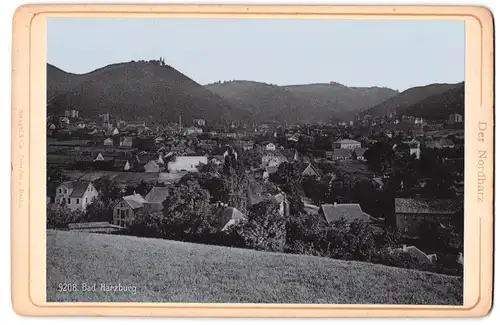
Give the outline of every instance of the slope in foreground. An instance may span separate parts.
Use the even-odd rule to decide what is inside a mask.
[[[334,304],[417,304],[450,305],[462,304],[462,282],[461,278],[358,262],[351,262],[315,257],[261,252],[249,250],[133,237],[79,233],[60,231],[47,231],[47,301],[112,302],[195,302],[218,303],[293,303]],[[135,287],[135,291],[105,291],[106,286],[118,286]],[[74,284],[75,291],[59,291],[64,283]],[[83,283],[88,287],[95,285],[96,290],[82,292]]]

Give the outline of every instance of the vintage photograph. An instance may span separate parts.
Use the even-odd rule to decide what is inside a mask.
[[[465,22],[459,19],[438,20],[215,18],[47,18],[46,149],[46,302],[125,302],[456,305],[463,305],[464,187],[464,120]]]

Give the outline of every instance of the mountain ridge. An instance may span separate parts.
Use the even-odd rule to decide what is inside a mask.
[[[148,117],[154,119],[162,118],[177,121],[179,114],[188,119],[197,118],[203,118],[209,121],[252,120],[251,114],[232,107],[227,101],[203,87],[171,66],[162,65],[160,61],[134,61],[109,65],[83,74],[73,74],[47,63],[47,96],[49,100],[47,109],[49,113],[69,108],[80,110],[84,115],[93,116],[106,112],[125,118]]]
[[[452,89],[459,87],[465,83],[461,82],[452,84],[448,83],[435,83],[423,86],[412,87],[387,100],[360,113],[361,116],[372,115],[382,117],[387,116],[392,113],[396,113],[398,115],[402,114],[406,109],[415,105],[429,97],[440,94]]]
[[[350,87],[337,82],[302,84],[280,86],[268,83],[248,80],[234,80],[201,85],[173,67],[156,60],[146,61],[136,61],[115,63],[84,73],[74,73],[68,72],[47,62],[47,109],[49,114],[62,114],[65,109],[78,109],[83,116],[95,116],[107,112],[121,118],[141,118],[177,121],[180,115],[186,120],[200,118],[216,123],[225,123],[230,121],[296,123],[353,119],[357,115],[371,115],[385,116],[394,111],[399,114],[408,108],[413,114],[419,109],[427,110],[417,104],[429,97],[440,94],[458,87],[464,83],[451,84],[437,83],[424,86],[414,87],[401,92],[385,87],[374,86],[368,87]],[[452,93],[446,101],[460,105],[453,97],[461,98],[458,93]],[[427,104],[439,110],[439,98]],[[454,111],[450,107],[445,111]]]
[[[351,118],[361,109],[372,106],[397,94],[394,90],[388,88],[372,87],[362,87],[352,88],[336,82],[281,86],[268,83],[245,80],[232,80],[205,85],[206,88],[220,95],[235,105],[245,107],[257,116],[263,116],[267,119],[277,118],[285,120],[289,117],[282,114],[290,114],[289,110],[296,114],[295,121],[306,121],[310,122],[346,118]],[[284,110],[283,107],[288,107],[289,111]]]

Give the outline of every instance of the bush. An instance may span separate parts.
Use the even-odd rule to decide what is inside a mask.
[[[74,211],[70,211],[67,207],[63,206],[58,206],[54,208],[47,207],[46,213],[47,217],[46,225],[48,229],[66,229],[69,223],[77,223],[85,221],[84,214],[79,210]]]
[[[293,216],[287,220],[286,229],[286,253],[303,254],[318,256],[330,256],[330,243],[327,236],[330,226],[323,217],[317,214],[307,214],[303,213],[298,215]]]

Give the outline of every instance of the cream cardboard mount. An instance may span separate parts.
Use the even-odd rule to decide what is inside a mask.
[[[11,181],[12,301],[14,311],[20,315],[154,316],[229,317],[476,317],[488,314],[492,305],[493,233],[493,168],[494,164],[493,91],[493,22],[491,13],[485,8],[461,6],[276,6],[207,5],[24,5],[16,11],[13,20],[12,91],[12,177]],[[76,272],[57,283],[47,276],[47,249],[57,241],[62,255],[65,251],[64,242],[73,231],[47,231],[46,205],[51,203],[47,197],[46,165],[48,153],[42,149],[47,147],[49,123],[47,119],[47,21],[53,17],[154,18],[273,19],[372,20],[458,20],[464,22],[465,54],[465,95],[464,128],[465,132],[464,215],[464,229],[463,276],[455,281],[463,281],[463,302],[459,305],[405,304],[291,304],[279,301],[271,303],[226,303],[176,302],[148,300],[148,292],[130,283],[120,283],[117,278],[105,284],[90,278],[75,283]],[[50,291],[54,289],[65,291],[106,291],[105,299],[98,301],[58,298],[49,301]],[[77,201],[88,196],[75,194],[80,190],[93,192],[93,188],[70,181],[60,188],[59,202],[63,199],[75,206],[84,206]],[[94,245],[95,253],[110,245],[101,235],[78,232],[80,249]],[[131,204],[147,205],[152,202],[152,194],[147,200],[137,193],[122,200],[121,208]],[[116,291],[136,292],[138,298],[133,301],[112,301]],[[113,220],[121,223],[126,214],[118,212]],[[203,127],[199,118],[193,132]],[[156,167],[162,163],[156,160],[148,166]],[[239,214],[230,209],[230,219]],[[217,248],[209,248],[209,254],[216,254]],[[68,259],[67,270],[75,261]],[[308,173],[314,173],[314,167],[307,167]],[[90,270],[81,267],[82,274]],[[70,191],[66,198],[63,190]],[[126,241],[125,236],[116,236]],[[107,145],[114,145],[109,139]],[[138,194],[143,200],[136,199]]]

